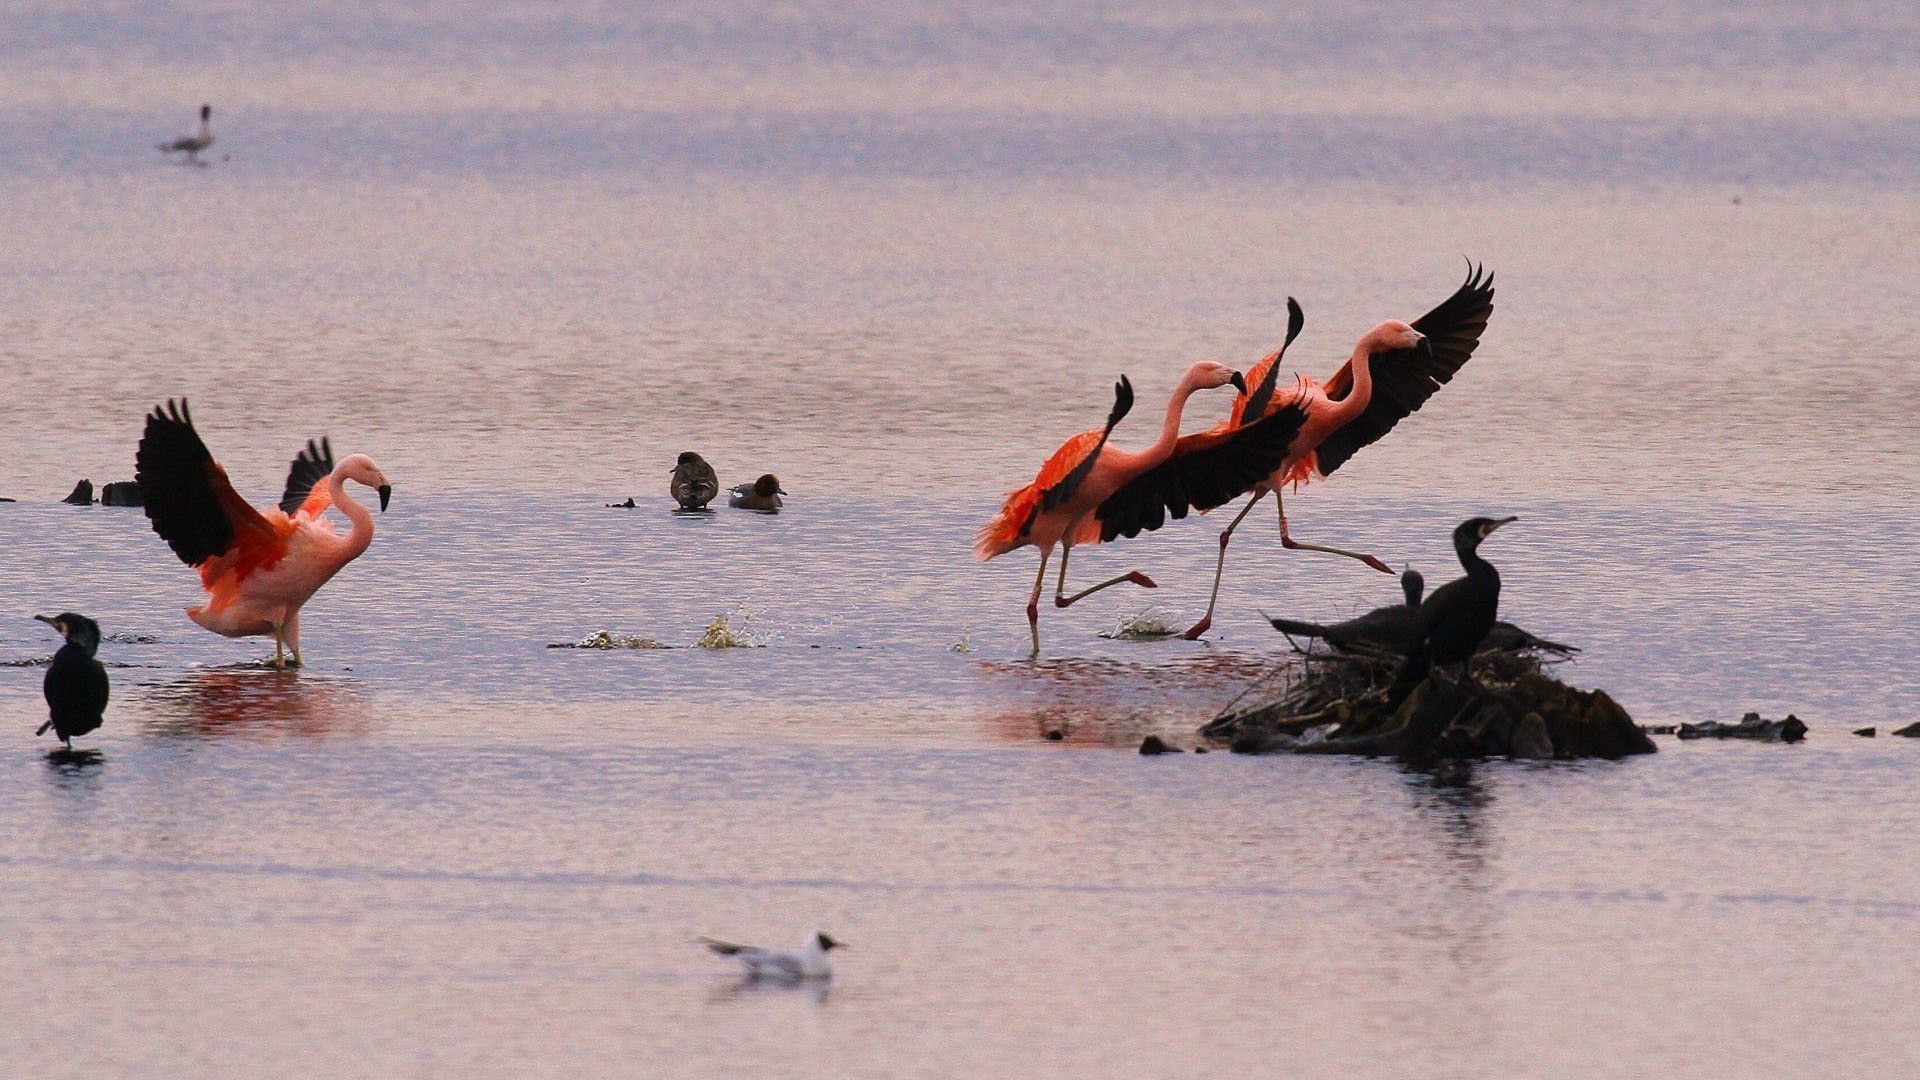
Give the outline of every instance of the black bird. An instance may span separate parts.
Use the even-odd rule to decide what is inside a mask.
[[[1462,676],[1470,682],[1469,662],[1496,624],[1501,583],[1497,569],[1478,554],[1480,542],[1516,517],[1496,519],[1477,517],[1461,523],[1453,532],[1454,549],[1467,575],[1442,586],[1423,602],[1418,613],[1417,637],[1389,692],[1388,705],[1396,706],[1405,699],[1435,665],[1460,663]]]
[[[719,487],[716,472],[698,453],[688,451],[680,454],[670,480],[670,493],[683,510],[701,510],[719,493]]]
[[[1323,639],[1340,652],[1373,651],[1405,656],[1413,649],[1420,631],[1420,610],[1424,585],[1423,576],[1409,567],[1400,577],[1406,603],[1377,608],[1355,618],[1334,624],[1321,624],[1297,620],[1269,617],[1269,621],[1278,631],[1291,636]],[[1480,647],[1480,651],[1512,651],[1530,649],[1567,656],[1579,652],[1578,648],[1539,637],[1509,622],[1497,621]]]
[[[49,623],[67,642],[55,655],[43,683],[43,690],[50,709],[50,719],[35,733],[42,736],[50,727],[68,748],[71,738],[92,732],[101,726],[109,695],[109,683],[105,668],[95,657],[100,638],[100,628],[91,618],[70,612],[55,616],[34,616],[37,620]]]

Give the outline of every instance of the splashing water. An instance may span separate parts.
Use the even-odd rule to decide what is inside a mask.
[[[1115,626],[1099,633],[1100,637],[1112,640],[1133,641],[1151,641],[1181,635],[1186,627],[1178,613],[1169,608],[1151,607],[1137,613],[1122,617]]]
[[[566,648],[603,650],[626,649],[659,649],[671,647],[655,639],[637,636],[617,635],[605,630],[590,634],[576,642],[551,643],[548,648]]]
[[[758,642],[751,640],[744,627],[736,627],[730,623],[726,615],[718,616],[708,627],[701,638],[695,643],[695,647],[709,649],[760,647]]]

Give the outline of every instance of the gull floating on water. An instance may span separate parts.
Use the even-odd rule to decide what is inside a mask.
[[[827,954],[833,949],[846,946],[823,932],[816,932],[802,949],[795,951],[781,951],[737,944],[703,936],[699,940],[716,954],[733,957],[741,962],[747,979],[792,982],[830,979],[832,973]]]
[[[210,128],[211,105],[203,104],[200,111],[200,123],[195,133],[164,143],[158,144],[157,149],[164,153],[184,152],[191,163],[199,163],[198,154],[213,144],[214,138]]]

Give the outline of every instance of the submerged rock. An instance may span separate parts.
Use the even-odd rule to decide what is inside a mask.
[[[142,507],[144,503],[142,493],[136,481],[124,481],[120,482],[110,482],[101,487],[99,504],[107,506],[130,507]]]
[[[1676,724],[1667,724],[1665,725],[1653,725],[1643,726],[1643,730],[1650,735],[1676,735],[1680,726]]]
[[[1709,721],[1698,724],[1682,724],[1677,733],[1680,739],[1721,738],[1734,738],[1761,741],[1798,742],[1805,738],[1808,729],[1805,724],[1792,714],[1779,721],[1767,721],[1756,712],[1749,712],[1737,723],[1725,723]]]
[[[1139,748],[1139,754],[1147,756],[1184,753],[1181,749],[1170,746],[1156,735],[1148,735],[1143,740]]]
[[[78,482],[70,494],[62,500],[63,503],[73,505],[91,505],[93,501],[93,486],[90,479],[83,479]]]
[[[1870,738],[1877,737],[1877,728],[1871,726],[1854,730],[1853,734],[1857,736]]]
[[[1895,736],[1920,738],[1920,722],[1915,723],[1893,731],[1891,734]]]

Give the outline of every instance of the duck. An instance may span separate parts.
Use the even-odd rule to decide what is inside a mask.
[[[720,492],[717,476],[713,468],[697,452],[687,451],[680,454],[670,479],[669,492],[683,510],[702,510]]]
[[[764,474],[751,484],[738,485],[732,488],[729,503],[729,507],[753,510],[765,513],[777,513],[783,505],[781,497],[786,494],[777,477],[772,474]]]
[[[103,724],[103,714],[109,698],[109,682],[105,667],[95,656],[101,637],[100,628],[94,620],[78,613],[67,612],[54,616],[39,615],[33,618],[48,624],[66,640],[54,656],[43,683],[43,691],[51,717],[35,733],[43,736],[51,727],[65,748],[71,749],[71,738],[96,731]]]

